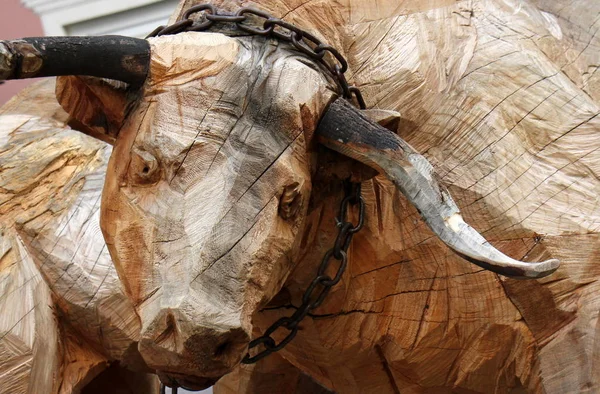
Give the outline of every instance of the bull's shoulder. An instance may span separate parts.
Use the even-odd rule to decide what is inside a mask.
[[[17,114],[52,119],[59,122],[66,123],[68,115],[57,102],[55,96],[56,80],[53,78],[47,78],[34,83],[24,89],[0,108],[0,115],[13,115]]]
[[[35,204],[35,189],[39,179],[26,179],[25,172],[20,172],[19,167],[26,171],[30,164],[22,161],[19,153],[35,140],[32,136],[32,129],[36,128],[40,131],[60,127],[56,120],[48,120],[45,124],[30,113],[37,109],[40,113],[52,116],[56,114],[47,100],[36,100],[26,105],[29,96],[25,93],[16,97],[0,109],[0,213],[0,288],[0,308],[2,315],[0,322],[0,387],[8,391],[17,392],[52,392],[60,368],[59,347],[59,327],[54,311],[51,289],[45,282],[26,247],[18,235],[15,225],[17,220],[27,220],[27,204]],[[35,95],[49,88],[46,82]],[[31,218],[36,214],[31,210]],[[30,133],[24,132],[29,127]]]
[[[99,207],[104,178],[111,147],[69,128],[64,122],[67,117],[54,98],[54,82],[49,80],[25,90],[0,109],[0,305],[3,317],[0,321],[0,364],[11,368],[19,366],[19,374],[1,374],[11,381],[0,382],[1,387],[25,387],[41,382],[33,392],[48,392],[53,381],[68,380],[68,384],[77,384],[89,372],[96,373],[107,360],[120,358],[128,347],[134,342],[139,330],[137,318],[131,304],[124,295],[99,227]],[[55,376],[60,367],[64,376]],[[74,343],[69,337],[78,338]]]
[[[100,195],[103,179],[103,175],[110,152],[110,147],[85,136],[71,129],[65,125],[66,116],[54,99],[52,85],[45,81],[39,85],[35,85],[18,95],[0,110],[0,224],[4,229],[17,231],[21,235],[39,236],[43,233],[50,233],[73,210],[82,208],[75,205],[78,199],[83,195],[88,196],[87,204],[93,209]],[[70,228],[64,231],[74,231]]]

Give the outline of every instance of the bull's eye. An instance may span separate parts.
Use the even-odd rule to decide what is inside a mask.
[[[285,187],[282,195],[280,201],[279,210],[279,214],[283,219],[288,220],[294,218],[298,213],[300,209],[302,200],[301,198],[300,187],[299,183],[295,182]]]
[[[153,155],[146,151],[134,147],[132,154],[131,164],[129,170],[129,177],[132,184],[137,185],[151,185],[156,183],[160,178],[161,173],[158,161]]]

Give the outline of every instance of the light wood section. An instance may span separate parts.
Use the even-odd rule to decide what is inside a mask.
[[[150,77],[146,84],[143,97],[127,119],[118,137],[109,166],[103,197],[101,221],[104,235],[125,289],[135,305],[143,323],[139,347],[144,360],[167,382],[199,389],[213,383],[240,362],[249,341],[252,313],[271,298],[280,289],[290,270],[310,198],[310,167],[307,144],[324,108],[333,95],[324,76],[319,71],[300,62],[293,52],[274,46],[263,51],[261,39],[240,41],[220,34],[186,33],[151,40],[153,54]],[[287,212],[280,208],[282,202],[289,205]]]
[[[35,84],[10,101],[0,112],[0,237],[1,241],[0,276],[0,391],[16,393],[77,393],[111,363],[117,360],[135,370],[143,370],[136,348],[140,324],[131,302],[124,294],[99,228],[99,207],[106,166],[111,150],[110,146],[71,130],[62,123],[66,116],[54,99],[54,80]],[[47,117],[41,118],[27,113],[38,113]]]
[[[513,281],[473,268],[452,254],[425,229],[417,214],[386,179],[378,178],[364,185],[369,208],[366,230],[356,238],[352,248],[350,272],[317,314],[322,316],[306,323],[302,332],[281,355],[337,392],[445,392],[450,390],[480,392],[574,392],[598,389],[596,338],[599,305],[596,263],[600,238],[599,172],[598,61],[598,5],[587,2],[538,1],[374,2],[277,1],[253,4],[312,31],[343,51],[350,60],[351,80],[363,89],[369,106],[399,110],[404,116],[397,132],[432,162],[469,222],[505,254],[529,261],[554,257],[564,262],[562,268],[550,278],[532,282]],[[336,196],[325,198],[311,213],[304,238],[305,255],[285,286],[295,306],[314,273],[323,251],[333,243]],[[279,317],[293,313],[289,306],[277,311],[266,311],[256,316],[258,336]],[[253,2],[218,2],[231,10]]]
[[[550,277],[534,281],[509,280],[473,266],[456,256],[428,230],[416,211],[383,175],[364,182],[363,193],[368,205],[366,226],[351,245],[349,270],[321,308],[303,322],[300,334],[280,355],[286,363],[271,359],[249,370],[236,370],[216,387],[217,393],[235,389],[261,393],[281,370],[281,385],[290,384],[291,366],[338,393],[551,393],[600,391],[598,345],[600,210],[599,23],[600,3],[585,1],[409,1],[373,0],[240,2],[231,0],[214,3],[230,11],[252,3],[311,31],[345,53],[350,63],[349,78],[362,89],[369,106],[403,113],[395,131],[433,164],[467,220],[503,253],[527,262],[559,258],[563,266]],[[227,38],[213,34],[190,34],[153,41],[152,76],[137,107],[130,114],[115,147],[103,203],[103,227],[116,268],[100,250],[99,232],[86,230],[86,219],[75,214],[64,235],[59,231],[80,202],[83,217],[98,208],[91,197],[98,190],[109,147],[47,120],[7,113],[0,118],[2,203],[3,251],[0,274],[11,278],[0,286],[2,308],[0,354],[10,360],[0,378],[23,392],[53,392],[74,389],[112,359],[126,359],[139,339],[144,359],[171,379],[204,386],[231,369],[243,354],[249,330],[255,338],[280,317],[292,314],[336,234],[335,217],[342,194],[340,175],[355,170],[350,160],[316,145],[311,138],[320,114],[332,97],[320,73],[291,60],[283,46],[266,48],[260,39]],[[304,202],[292,222],[279,215],[279,202],[292,203],[298,190]],[[100,260],[95,267],[86,253],[70,263],[69,257],[84,249]],[[260,125],[260,137],[248,138],[247,125]],[[242,102],[251,103],[250,112],[237,112]],[[68,288],[63,272],[76,278]],[[82,360],[80,367],[61,360]],[[185,8],[200,1],[182,1]],[[264,111],[271,104],[279,113]],[[72,343],[73,331],[82,342]],[[235,139],[225,143],[228,130]]]

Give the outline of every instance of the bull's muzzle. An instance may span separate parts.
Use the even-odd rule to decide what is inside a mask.
[[[233,326],[224,322],[211,322],[211,317],[199,315],[192,320],[179,310],[170,308],[161,310],[144,326],[139,344],[139,350],[147,365],[158,373],[165,384],[196,389],[202,389],[213,384],[220,378],[231,371],[240,361],[245,352],[250,338],[240,326]]]

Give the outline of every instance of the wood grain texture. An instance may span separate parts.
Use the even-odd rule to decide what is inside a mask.
[[[321,382],[340,392],[425,392],[457,390],[480,392],[573,392],[598,390],[596,335],[598,308],[596,265],[599,240],[598,132],[599,127],[596,66],[598,54],[598,6],[589,2],[512,2],[474,1],[444,2],[369,2],[280,1],[254,4],[307,28],[339,48],[350,58],[351,79],[364,90],[369,106],[399,110],[404,116],[397,132],[432,162],[471,223],[506,254],[529,260],[557,257],[566,264],[553,277],[535,282],[515,282],[469,267],[453,256],[420,224],[417,214],[382,177],[363,186],[370,207],[367,223],[369,230],[358,236],[352,249],[350,275],[286,351],[283,356]],[[323,251],[333,242],[332,218],[338,195],[319,203],[309,217],[306,254],[286,285],[294,306],[311,278]],[[279,311],[266,311],[257,316],[259,335],[272,321],[293,311],[290,304]],[[251,2],[217,2],[230,10]]]
[[[115,84],[115,82],[93,77],[68,76],[56,79],[56,98],[62,107],[70,116],[67,123],[75,129],[87,135],[113,145],[122,126],[127,113],[131,110],[131,105],[137,98],[137,94],[133,93],[120,84]]]
[[[127,294],[133,300],[142,321],[140,352],[150,367],[158,371],[163,380],[193,388],[201,388],[213,383],[239,363],[249,340],[252,313],[271,298],[281,287],[290,271],[291,257],[300,241],[299,232],[307,211],[311,185],[307,141],[321,114],[333,94],[321,73],[302,62],[297,54],[274,43],[264,48],[261,38],[236,39],[213,33],[186,33],[151,40],[153,59],[142,99],[131,113],[119,134],[110,163],[103,197],[101,221],[104,235]],[[291,205],[288,213],[281,215],[280,202]]]
[[[600,114],[598,90],[599,5],[589,1],[499,1],[279,0],[257,3],[227,0],[214,3],[230,11],[251,3],[310,30],[343,52],[350,62],[349,78],[362,89],[370,107],[402,112],[402,120],[391,128],[432,163],[468,221],[505,254],[528,262],[558,257],[563,265],[552,277],[526,282],[502,278],[464,262],[435,237],[395,186],[382,175],[362,183],[367,207],[366,228],[352,242],[348,272],[323,305],[302,323],[302,331],[281,354],[250,369],[238,369],[217,384],[216,392],[262,392],[273,386],[306,391],[299,373],[338,393],[551,393],[600,391],[598,335],[600,230]],[[102,226],[116,268],[101,249],[94,201],[110,148],[48,121],[20,115],[1,115],[0,190],[7,195],[0,205],[5,230],[0,275],[11,275],[0,289],[2,306],[0,356],[9,360],[0,377],[21,392],[76,391],[114,359],[144,364],[131,350],[139,340],[143,359],[165,379],[200,386],[209,384],[240,361],[248,335],[260,336],[275,319],[292,314],[336,234],[335,217],[342,194],[340,175],[355,171],[350,161],[313,143],[312,134],[320,115],[333,96],[321,74],[295,59],[285,47],[249,38],[194,33],[154,40],[151,76],[141,100],[125,120],[111,160],[102,207]],[[278,206],[292,207],[298,192],[303,200],[292,221]],[[74,83],[66,97],[88,97]],[[91,114],[70,105],[72,116]],[[35,327],[44,327],[44,336],[31,335]],[[181,9],[202,1],[184,0]]]
[[[278,354],[274,354],[255,365],[245,365],[241,366],[234,372],[221,379],[215,386],[213,390],[223,394],[251,393],[258,392],[300,394],[308,393],[315,394],[327,394],[331,392],[318,384],[308,376],[282,358]]]
[[[58,120],[67,118],[54,99],[54,81],[44,81],[34,85],[9,102],[0,112],[0,129],[2,145],[0,153],[0,218],[2,245],[0,264],[0,302],[2,313],[0,320],[0,385],[2,392],[29,393],[77,393],[111,363],[117,360],[135,370],[142,371],[146,366],[139,359],[135,345],[139,336],[139,320],[130,301],[124,294],[99,229],[99,207],[106,166],[111,147],[72,130]],[[40,118],[25,112],[36,112],[49,117]],[[24,105],[29,100],[36,100],[33,108]]]
[[[30,115],[42,118],[50,118],[65,124],[70,116],[57,104],[55,95],[56,81],[54,78],[48,78],[37,82],[23,89],[19,94],[15,96],[0,108],[0,114],[11,114]]]

